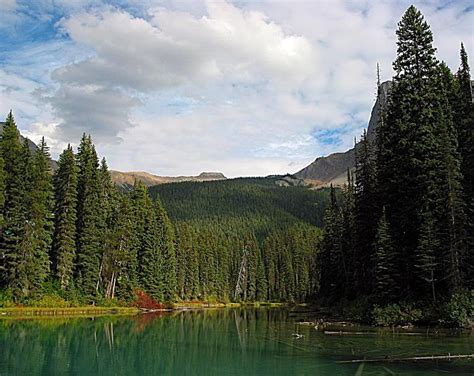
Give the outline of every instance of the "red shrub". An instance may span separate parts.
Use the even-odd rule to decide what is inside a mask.
[[[133,306],[140,308],[153,310],[151,309],[164,309],[165,305],[159,302],[158,302],[145,292],[142,290],[136,290],[135,293],[135,299],[132,303]]]

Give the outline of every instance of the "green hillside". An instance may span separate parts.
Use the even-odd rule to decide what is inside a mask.
[[[281,187],[275,184],[278,177],[267,178],[242,178],[198,183],[194,182],[173,183],[154,186],[149,189],[153,197],[159,196],[173,222],[185,222],[207,226],[216,222],[229,225],[223,226],[237,230],[251,229],[260,240],[273,229],[281,229],[296,223],[307,224],[321,227],[325,209],[329,201],[329,190],[311,190],[305,187]]]

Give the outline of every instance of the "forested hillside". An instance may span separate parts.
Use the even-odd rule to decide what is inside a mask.
[[[317,292],[319,272],[317,266],[318,242],[320,231],[316,226],[321,226],[324,213],[329,201],[329,190],[314,191],[304,187],[281,187],[275,184],[279,177],[262,178],[243,178],[221,181],[198,183],[190,182],[155,186],[150,188],[151,197],[160,197],[177,229],[178,249],[178,289],[180,298],[189,299],[205,296],[250,300],[266,300],[303,301]],[[242,266],[246,267],[242,290],[236,297],[235,292]]]
[[[230,226],[247,227],[255,231],[259,238],[266,235],[270,229],[278,229],[299,222],[310,224],[318,227],[322,226],[324,213],[329,201],[329,189],[313,190],[303,187],[281,187],[276,185],[277,177],[269,177],[267,178],[242,178],[220,181],[199,183],[189,182],[154,186],[149,189],[152,197],[160,197],[172,220],[207,224],[211,222],[227,222]]]

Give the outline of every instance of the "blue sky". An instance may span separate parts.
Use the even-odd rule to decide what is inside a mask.
[[[35,141],[45,135],[55,157],[69,143],[76,144],[83,131],[92,134],[100,154],[106,156],[112,168],[123,171],[142,170],[162,175],[196,174],[202,171],[220,171],[229,176],[248,176],[295,172],[319,156],[347,149],[366,126],[375,95],[375,66],[379,61],[384,81],[392,76],[391,63],[395,56],[395,31],[397,22],[410,3],[403,1],[199,1],[194,1],[0,0],[0,112],[6,114],[11,107],[23,133]],[[445,60],[453,70],[457,69],[459,44],[463,40],[469,54],[473,52],[474,10],[470,1],[424,1],[415,3],[432,27],[439,59]]]

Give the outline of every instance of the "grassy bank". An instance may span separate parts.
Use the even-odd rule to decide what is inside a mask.
[[[0,308],[0,318],[17,317],[44,316],[90,316],[113,315],[134,315],[141,311],[135,307],[108,307],[86,306],[81,307],[16,307]]]
[[[125,307],[121,306],[113,307],[91,306],[67,307],[42,307],[20,306],[13,307],[0,307],[0,319],[4,318],[21,317],[42,317],[83,316],[87,317],[94,316],[119,315],[134,315],[143,311],[137,307]],[[238,308],[243,307],[252,308],[267,307],[274,308],[286,306],[284,303],[253,302],[251,303],[226,303],[214,302],[195,301],[191,302],[183,302],[167,304],[165,310],[207,309],[212,308],[216,309],[221,308]]]
[[[171,304],[171,308],[176,309],[191,309],[214,308],[233,308],[246,307],[251,308],[268,307],[273,308],[286,306],[286,303],[270,302],[226,302],[228,303],[220,302],[190,301],[192,302],[176,302]]]

